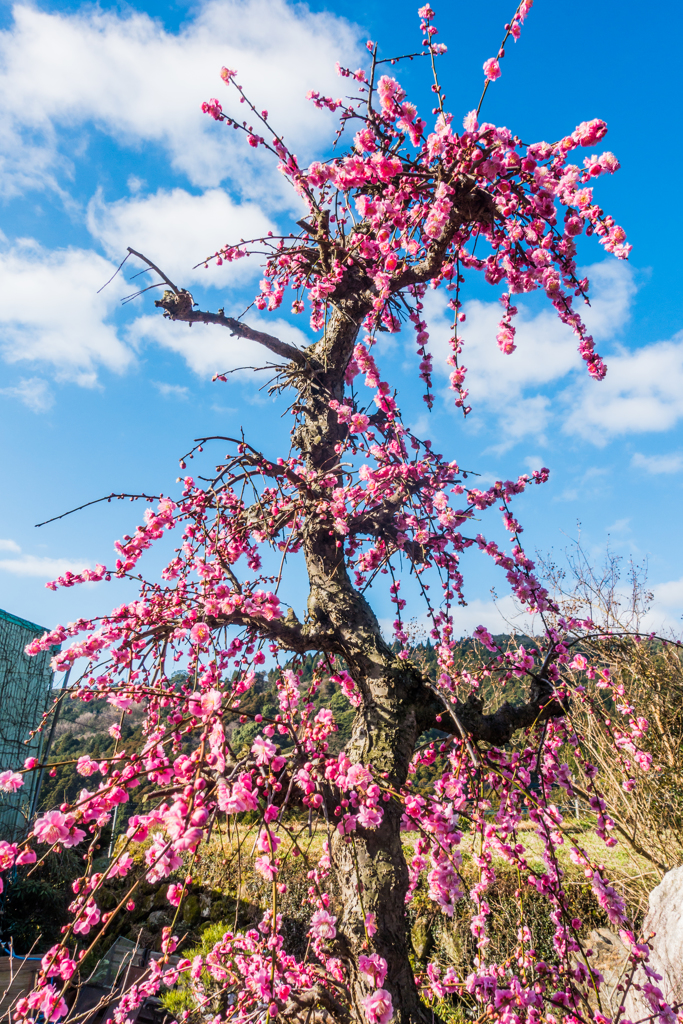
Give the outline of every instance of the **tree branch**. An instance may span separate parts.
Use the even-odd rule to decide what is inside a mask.
[[[424,546],[415,542],[405,539],[399,544],[398,538],[400,531],[393,520],[397,512],[405,502],[402,496],[394,503],[389,502],[384,505],[369,509],[352,518],[348,524],[350,536],[363,534],[389,540],[415,564],[419,564],[425,561],[426,551]]]
[[[207,616],[206,623],[211,629],[232,625],[255,628],[265,639],[276,641],[285,649],[302,655],[311,650],[337,651],[339,646],[337,638],[331,634],[327,636],[301,624],[291,608],[283,619],[267,619],[236,612],[228,616]]]
[[[231,317],[227,317],[222,313],[212,313],[193,309],[194,303],[191,293],[180,288],[177,292],[165,291],[161,300],[155,300],[155,306],[162,308],[165,316],[171,319],[189,323],[199,322],[227,327],[233,336],[239,336],[258,343],[280,357],[300,365],[306,365],[307,361],[304,353],[295,347],[282,341],[276,337],[254,329]]]
[[[271,335],[256,330],[231,317],[225,317],[222,311],[217,314],[194,310],[195,303],[190,292],[175,285],[161,269],[140,252],[128,247],[128,253],[142,260],[150,269],[154,270],[172,291],[165,291],[161,300],[155,301],[155,306],[164,309],[164,315],[173,320],[178,320],[189,323],[198,322],[215,324],[229,328],[233,336],[240,336],[256,342],[283,358],[305,366],[307,362],[306,356],[297,348]]]
[[[489,714],[483,714],[483,701],[471,693],[466,701],[450,701],[436,690],[431,682],[424,679],[424,700],[418,704],[419,724],[423,732],[433,728],[462,737],[463,731],[475,741],[482,741],[495,746],[502,746],[509,742],[515,732],[566,714],[566,707],[556,698],[551,684],[533,679],[529,699],[525,704],[516,706],[506,702],[494,712]]]
[[[351,1015],[348,1009],[327,989],[320,984],[316,984],[310,991],[301,993],[291,992],[284,1011],[285,1019],[311,1022],[315,1019],[315,1024],[325,1024],[329,1021],[335,1024],[350,1024]]]
[[[438,275],[443,267],[446,252],[455,234],[464,223],[481,222],[491,222],[495,213],[495,204],[490,194],[482,188],[476,186],[473,178],[468,178],[463,182],[458,184],[452,198],[452,210],[440,237],[432,242],[424,259],[413,267],[407,267],[392,284],[392,291],[396,292],[411,285],[425,283]]]

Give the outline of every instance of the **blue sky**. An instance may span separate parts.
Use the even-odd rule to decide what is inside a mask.
[[[258,392],[264,378],[240,371],[226,384],[211,384],[213,372],[263,363],[262,353],[216,329],[169,324],[157,315],[149,295],[121,307],[132,286],[122,277],[97,295],[130,245],[145,252],[208,308],[240,313],[259,280],[256,265],[193,271],[192,266],[225,242],[296,221],[300,211],[272,167],[199,110],[202,99],[228,97],[218,75],[222,64],[239,69],[239,79],[304,161],[326,153],[333,121],[304,100],[309,88],[342,95],[334,61],[359,65],[367,38],[378,39],[386,56],[419,48],[418,21],[413,3],[287,5],[283,0],[206,0],[194,3],[0,5],[0,359],[0,419],[4,488],[0,509],[0,607],[46,625],[102,611],[132,595],[125,584],[80,587],[52,594],[44,582],[65,569],[113,561],[112,541],[137,525],[142,505],[99,505],[36,531],[34,524],[113,490],[173,493],[179,457],[198,435],[244,431],[273,456],[287,448],[280,408]],[[607,545],[626,558],[647,559],[656,598],[652,624],[676,627],[683,611],[683,564],[678,513],[683,475],[683,324],[678,270],[682,212],[676,185],[682,158],[677,48],[683,21],[680,6],[663,1],[644,13],[641,3],[605,0],[584,10],[563,0],[537,0],[517,44],[508,47],[502,78],[489,89],[483,115],[531,141],[558,139],[583,120],[602,116],[611,129],[603,146],[617,154],[623,169],[596,187],[601,204],[624,226],[634,247],[629,265],[604,259],[600,247],[586,239],[580,257],[595,282],[590,324],[610,370],[602,385],[587,379],[570,336],[536,296],[524,297],[517,353],[505,358],[496,349],[497,292],[468,281],[466,349],[474,411],[466,423],[454,413],[439,376],[439,398],[430,417],[418,401],[411,339],[390,338],[380,356],[393,373],[407,417],[444,452],[489,481],[548,465],[551,481],[517,502],[529,550],[562,552],[582,522],[582,538],[593,559],[600,560]],[[458,120],[478,102],[483,61],[495,53],[513,5],[492,0],[485,5],[436,4],[439,38],[450,47],[441,64],[447,104]],[[461,628],[497,622],[489,591],[495,579],[479,557],[467,562],[470,608],[462,613]],[[418,61],[396,72],[424,112],[431,104]],[[435,295],[429,302],[435,354],[444,348],[443,305]],[[266,329],[302,341],[301,328],[278,313]],[[147,560],[152,574],[161,555]]]

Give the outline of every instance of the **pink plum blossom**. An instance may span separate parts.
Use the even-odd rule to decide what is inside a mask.
[[[40,818],[36,820],[34,827],[34,834],[39,842],[46,843],[53,845],[59,842],[64,842],[69,836],[69,827],[68,820],[62,812],[54,810],[46,813]]]
[[[0,791],[8,793],[15,792],[24,785],[23,775],[10,770],[6,770],[0,773]]]
[[[211,635],[209,627],[204,623],[196,623],[192,628],[190,632],[190,639],[192,643],[198,646],[204,646],[209,642]]]
[[[251,750],[255,757],[256,764],[263,765],[267,764],[276,755],[276,746],[269,740],[261,736],[257,736],[252,745]]]
[[[363,1007],[367,1021],[371,1024],[387,1024],[393,1018],[393,1006],[392,997],[390,993],[384,989],[379,988],[363,998]]]
[[[311,918],[311,934],[317,938],[330,940],[335,938],[336,934],[336,917],[332,916],[328,911],[322,909],[315,912]]]
[[[501,73],[500,67],[497,59],[491,58],[484,62],[483,68],[486,78],[490,81],[495,81],[500,77]]]

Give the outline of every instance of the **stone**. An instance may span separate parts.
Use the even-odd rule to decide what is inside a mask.
[[[411,930],[411,938],[413,949],[418,960],[424,960],[430,951],[434,941],[431,924],[431,919],[425,916],[420,916],[415,921]]]
[[[649,910],[643,925],[643,937],[651,943],[650,965],[663,977],[658,984],[669,1005],[673,1006],[683,1002],[683,866],[670,870],[649,896]]]
[[[127,937],[136,943],[142,949],[154,949],[155,937],[146,927],[138,925],[129,932]]]
[[[458,919],[452,920],[445,918],[441,920],[441,926],[438,933],[439,944],[450,963],[461,969],[467,955],[467,941],[462,932],[462,924]]]
[[[165,911],[161,910],[155,910],[147,917],[147,925],[151,931],[157,931],[171,923],[171,919]]]
[[[649,942],[651,949],[649,964],[662,978],[656,983],[670,1007],[676,1007],[683,1003],[683,865],[668,872],[650,894],[648,911],[642,928],[642,938]],[[623,1002],[625,1018],[636,1022],[653,1016],[653,1008],[643,995],[632,986],[626,996],[616,989],[630,970],[629,951],[617,936],[607,928],[598,928],[591,932],[585,945],[595,951],[589,960],[590,966],[597,969],[605,976],[600,992],[603,1011],[613,1017]],[[640,968],[634,976],[634,984],[641,986],[649,980]],[[592,1006],[596,1008],[595,995],[589,991],[587,995]]]
[[[623,994],[616,990],[629,963],[629,952],[618,937],[605,926],[592,930],[584,944],[584,948],[593,949],[593,954],[588,960],[591,968],[599,970],[605,980],[600,988],[600,998],[603,1012],[614,1018],[617,1010],[623,1000]],[[590,984],[587,988],[588,999],[593,1010],[598,1010],[594,988]],[[576,958],[582,962],[582,958]]]
[[[182,916],[186,924],[193,928],[201,919],[201,907],[199,899],[196,894],[192,893],[184,901]]]

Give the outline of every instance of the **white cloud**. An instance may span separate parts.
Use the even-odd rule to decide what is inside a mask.
[[[503,354],[496,344],[496,334],[503,310],[499,303],[474,300],[465,303],[466,322],[458,329],[465,341],[461,362],[468,367],[467,383],[470,393],[473,422],[493,407],[500,415],[502,449],[527,436],[541,437],[556,415],[556,404],[547,397],[533,392],[557,382],[574,371],[586,373],[577,351],[577,339],[571,330],[562,323],[551,308],[533,315],[522,299],[514,298],[520,312],[515,319],[517,350],[510,355]],[[594,286],[593,306],[581,308],[581,313],[597,341],[611,337],[626,324],[635,288],[630,267],[615,261],[584,268]],[[429,293],[425,300],[437,370],[445,374],[451,372],[445,361],[449,353],[448,342],[450,317],[446,320],[445,297],[439,293]],[[447,402],[452,404],[452,392],[448,392]]]
[[[146,342],[154,342],[181,355],[193,371],[203,377],[242,367],[256,367],[283,361],[257,344],[238,337],[232,337],[227,329],[212,325],[173,322],[160,316],[145,315],[135,320],[127,332],[132,344],[139,346]],[[249,326],[275,336],[300,348],[310,342],[303,332],[282,319],[249,316]]]
[[[89,249],[46,250],[33,240],[23,240],[0,254],[0,351],[7,363],[31,362],[54,366],[56,379],[73,381],[88,388],[96,385],[100,367],[122,374],[135,361],[135,350],[149,341],[180,354],[195,373],[206,376],[244,366],[262,366],[275,358],[256,344],[231,336],[226,329],[199,324],[174,323],[158,314],[146,314],[127,324],[123,341],[114,324],[107,322],[118,308],[121,295],[132,289],[120,274],[98,295],[98,291],[113,274],[116,266]],[[0,393],[17,398],[38,413],[49,408],[54,400],[46,379],[35,376],[22,379],[18,385],[0,389]],[[299,347],[310,342],[303,332],[283,319],[250,315],[249,324]]]
[[[652,630],[669,636],[672,635],[680,639],[683,638],[683,577],[677,580],[667,581],[649,586],[653,596],[652,604],[644,618],[641,628],[645,630]]]
[[[542,444],[545,440],[544,434],[551,416],[551,401],[547,396],[541,395],[530,397],[518,397],[512,402],[501,410],[500,417],[503,440],[501,444],[495,447],[499,450],[505,450],[513,444],[525,437],[532,435]]]
[[[610,437],[632,433],[659,432],[671,429],[683,418],[683,330],[670,340],[647,345],[632,351],[623,349],[608,357],[608,374],[598,387],[583,386],[578,396],[574,395],[573,407],[566,422],[566,431],[585,437],[597,444],[606,442]]]
[[[198,196],[177,187],[170,191],[161,190],[151,196],[120,200],[107,205],[99,192],[91,201],[88,211],[88,226],[91,234],[101,242],[106,251],[118,264],[129,246],[144,254],[181,287],[199,283],[224,288],[228,282],[232,286],[256,269],[252,259],[246,258],[219,269],[212,263],[208,271],[201,266],[193,271],[194,266],[225,244],[265,235],[274,226],[254,203],[235,204],[223,190],[213,189]],[[139,288],[158,279],[152,272],[135,280]],[[139,260],[129,260],[126,266],[140,268]]]
[[[513,629],[517,632],[533,635],[544,631],[539,615],[530,616],[515,600],[511,595],[506,595],[495,601],[478,599],[470,601],[466,607],[456,609],[453,616],[456,637],[469,636],[480,623],[495,634],[508,633]],[[653,595],[651,606],[640,622],[640,628],[643,632],[652,630],[667,635],[683,636],[683,582],[683,578],[647,586]],[[631,592],[624,588],[619,590],[624,612],[630,607]]]
[[[238,134],[201,113],[201,102],[217,95],[226,109],[245,110],[219,79],[221,65],[239,69],[238,79],[260,109],[267,107],[274,124],[298,154],[308,160],[321,139],[329,133],[330,116],[315,109],[304,97],[311,87],[342,96],[345,85],[335,76],[334,61],[353,62],[359,58],[354,30],[344,19],[279,0],[209,0],[174,34],[145,14],[104,12],[93,6],[73,13],[47,12],[21,3],[13,8],[13,24],[0,34],[0,165],[5,191],[13,192],[56,182],[59,170],[69,172],[73,136],[90,123],[123,144],[156,143],[165,149],[173,166],[197,186],[211,187],[230,177],[239,185],[248,160],[252,167],[265,167],[261,153],[251,153],[239,139],[239,164],[233,157]],[[262,182],[264,194],[273,189],[271,174]]]
[[[525,633],[531,635],[536,631],[542,629],[537,616],[529,616],[528,612],[519,605],[511,595],[506,595],[495,600],[478,598],[469,600],[466,606],[456,606],[452,612],[452,617],[455,639],[470,637],[478,626],[483,626],[495,635],[515,633]],[[432,629],[431,619],[424,612],[412,618],[411,623],[426,636]],[[393,618],[380,618],[380,625],[385,639],[391,642],[393,635]]]
[[[163,382],[153,382],[155,387],[157,388],[162,396],[167,398],[171,397],[186,401],[189,396],[189,389],[184,386],[171,384]]]
[[[589,468],[578,478],[574,478],[574,485],[566,488],[553,498],[553,502],[565,502],[574,501],[580,498],[584,502],[600,501],[604,500],[611,473],[611,467],[604,466],[598,467],[594,466]]]
[[[53,406],[54,398],[48,383],[44,379],[35,377],[21,379],[18,385],[2,389],[0,393],[17,398],[30,409],[37,413],[45,412]]]
[[[0,559],[0,571],[8,572],[15,575],[41,578],[47,580],[51,580],[67,572],[78,573],[89,567],[88,563],[80,560],[23,554],[20,546],[14,541],[10,539],[2,539],[0,543],[0,552],[8,552],[20,557]]]
[[[514,397],[519,400],[525,388],[541,386],[562,377],[576,366],[577,354],[573,336],[550,310],[532,316],[522,302],[518,302],[519,313],[516,319],[518,349],[511,355],[505,355],[497,348],[496,335],[502,312],[500,303],[471,300],[463,305],[467,319],[458,332],[465,339],[461,362],[468,366],[467,383],[474,415],[482,404],[497,405]],[[446,375],[451,372],[445,361],[450,352],[448,345],[449,329],[443,313],[446,296],[438,293],[428,293],[425,299],[436,368]]]
[[[588,329],[597,341],[613,338],[615,334],[623,328],[629,319],[631,305],[637,291],[637,287],[629,264],[610,258],[580,270],[589,277],[592,297],[590,306],[580,305],[576,307]]]
[[[454,635],[459,638],[471,636],[477,626],[482,625],[494,634],[510,633],[513,629],[519,633],[533,632],[533,620],[529,621],[529,616],[515,601],[510,594],[496,600],[471,599],[465,607],[457,607],[453,613]]]
[[[663,474],[673,474],[683,472],[683,454],[679,453],[664,454],[660,455],[646,456],[640,453],[635,453],[631,460],[631,464],[634,468],[643,469],[647,472],[654,475]]]
[[[683,577],[680,579],[653,585],[652,588],[656,603],[667,608],[676,608],[683,611]]]
[[[614,533],[623,535],[631,532],[631,529],[630,525],[631,521],[630,517],[622,517],[606,527],[606,533],[610,534]]]
[[[95,385],[98,365],[102,365],[115,372],[123,372],[130,364],[134,355],[118,338],[115,327],[106,322],[117,305],[124,282],[118,279],[100,295],[96,292],[112,274],[114,267],[97,253],[81,249],[47,250],[31,240],[21,240],[13,247],[0,253],[0,324],[2,328],[0,348],[6,361],[12,363],[27,361],[56,366],[59,376],[86,386]],[[37,410],[49,403],[47,386],[32,378],[9,391]]]
[[[540,470],[544,465],[544,459],[539,455],[526,456],[523,460],[522,460],[528,471],[532,472],[535,470]]]
[[[36,577],[48,580],[54,579],[68,571],[79,573],[89,566],[87,562],[67,559],[28,555],[23,555],[14,559],[0,559],[0,570],[20,576]]]
[[[518,306],[516,352],[506,356],[497,349],[495,337],[501,316],[501,305],[474,300],[464,304],[467,319],[460,329],[465,341],[462,362],[467,366],[473,426],[490,419],[491,409],[496,413],[501,435],[500,451],[531,434],[542,442],[550,427],[583,437],[599,447],[617,435],[667,431],[683,420],[683,330],[670,339],[629,350],[614,341],[628,321],[635,285],[629,265],[615,262],[600,263],[584,269],[595,288],[591,307],[581,311],[608,366],[606,378],[599,383],[589,378],[576,352],[576,338],[550,309],[532,315],[522,300],[515,299]],[[451,372],[444,362],[449,353],[445,296],[431,293],[426,299],[437,372]],[[683,464],[680,456],[649,458],[635,456],[633,465],[653,473],[676,472]],[[571,376],[572,383],[562,391],[550,397],[542,390]],[[446,392],[446,404],[452,404],[452,392]],[[612,353],[604,344],[613,341]]]

